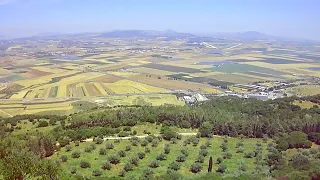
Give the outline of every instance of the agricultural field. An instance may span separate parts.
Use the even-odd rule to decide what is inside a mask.
[[[175,95],[169,94],[163,94],[151,93],[153,94],[137,95],[115,95],[102,97],[100,94],[91,94],[91,97],[84,97],[80,100],[64,98],[52,98],[30,99],[26,99],[22,102],[20,98],[4,100],[0,101],[0,117],[10,117],[21,114],[50,114],[68,115],[78,111],[87,110],[84,105],[84,107],[80,107],[78,101],[82,104],[92,104],[90,107],[92,108],[100,106],[117,106],[121,105],[125,106],[138,105],[143,106],[145,105],[150,106],[173,105],[181,106],[185,105],[184,101],[180,101]],[[88,88],[89,83],[83,86],[87,86],[88,92],[81,92],[84,94],[89,92],[89,94],[93,92],[100,92],[98,88],[94,91]],[[213,93],[215,91],[208,89],[209,92]],[[82,89],[80,86],[80,92]],[[101,96],[99,97],[93,97],[95,96]],[[95,87],[100,87],[96,85]],[[50,92],[53,93],[53,90]],[[56,92],[59,93],[59,90]],[[30,93],[26,94],[29,95]]]
[[[203,47],[202,42],[193,44],[187,39],[164,41],[157,39],[143,40],[111,39],[97,38],[89,41],[82,39],[76,44],[65,49],[62,42],[45,40],[36,46],[39,42],[27,41],[17,42],[17,44],[11,44],[0,59],[0,83],[5,83],[5,87],[0,89],[0,99],[23,100],[66,98],[72,98],[89,100],[96,97],[102,97],[118,95],[128,95],[162,93],[166,93],[183,90],[191,93],[218,94],[237,84],[252,84],[256,82],[298,80],[320,77],[319,53],[312,46],[307,52],[305,47],[301,48],[297,45],[261,42],[257,41],[239,43],[232,40],[222,40],[216,43],[210,42]],[[96,47],[97,51],[93,52],[88,48],[84,47],[92,47]],[[32,47],[24,45],[32,42]],[[100,44],[100,40],[105,41],[104,45]],[[317,93],[312,93],[299,93],[303,95]],[[242,91],[236,88],[237,92]],[[213,50],[212,47],[218,48]]]
[[[125,106],[136,105],[142,105],[140,106],[146,105],[151,106],[170,105],[177,105],[182,106],[186,104],[182,101],[178,100],[176,96],[175,95],[167,94],[152,94],[148,95],[140,95],[120,96],[110,96],[103,98],[101,98],[93,99],[93,101],[99,104],[101,104],[105,106],[114,106],[121,105]]]
[[[138,161],[137,165],[132,167],[132,169],[125,173],[125,178],[136,179],[142,176],[144,170],[162,153],[164,154],[164,159],[158,160],[157,163],[157,167],[151,168],[155,176],[165,174],[170,164],[174,162],[178,164],[180,168],[176,172],[196,178],[207,173],[209,157],[211,156],[214,161],[213,168],[214,170],[218,169],[219,164],[215,162],[218,158],[223,156],[223,152],[219,146],[225,141],[222,137],[214,137],[208,140],[202,137],[197,145],[191,144],[184,146],[183,142],[191,137],[185,136],[180,140],[177,140],[175,144],[169,141],[162,140],[155,146],[150,145],[151,143],[145,147],[140,144],[144,139],[139,139],[136,147],[130,140],[120,140],[120,142],[113,140],[107,140],[101,144],[96,144],[96,142],[86,142],[82,143],[78,146],[72,143],[69,147],[71,150],[62,149],[51,158],[57,160],[67,156],[67,161],[61,163],[63,169],[68,169],[71,175],[72,170],[77,172],[76,174],[87,177],[91,177],[94,169],[101,171],[101,177],[110,178],[110,177],[119,176],[120,172],[132,158],[136,157],[139,152],[146,155]],[[223,161],[226,166],[226,171],[230,173],[237,172],[239,168],[239,164],[244,164],[246,167],[246,171],[251,171],[255,168],[254,158],[245,158],[245,154],[252,151],[258,142],[262,142],[262,139],[247,139],[227,138],[227,147],[231,157],[223,160]],[[204,159],[200,163],[203,170],[198,173],[191,173],[190,168],[195,162],[201,149],[200,147],[204,148],[205,155]],[[111,164],[110,170],[102,170],[103,164],[112,156],[119,156],[118,153],[124,151],[119,159],[119,163]],[[244,152],[238,154],[236,146],[238,142],[243,142],[243,146]],[[268,143],[262,143],[262,152],[263,156],[267,153],[266,148]],[[80,163],[84,161],[89,163],[91,167],[85,168],[81,168]],[[78,158],[72,158],[72,153],[79,152],[81,156]],[[99,155],[100,149],[106,149],[106,153],[102,155]],[[177,160],[184,152],[187,155],[181,160]],[[170,150],[166,155],[164,151],[166,145]],[[113,145],[112,149],[107,149],[111,143]],[[95,148],[86,152],[85,149],[89,149],[91,147]],[[131,146],[130,150],[126,150],[128,146]],[[146,152],[146,148],[151,150]],[[211,144],[208,146],[205,144]]]
[[[316,85],[307,85],[303,86],[299,86],[291,88],[286,89],[286,92],[292,94],[299,96],[308,96],[315,95],[320,93],[320,86]]]
[[[7,117],[11,117],[15,115],[24,114],[31,114],[46,113],[50,113],[50,111],[54,112],[58,112],[59,114],[64,115],[70,114],[74,112],[74,108],[71,104],[72,101],[71,101],[64,99],[54,99],[42,100],[22,101],[18,99],[16,100],[6,100],[0,101],[0,116]]]
[[[317,106],[319,105],[310,101],[294,101],[293,104],[296,105],[300,106],[300,107],[305,109],[309,109],[315,106]]]

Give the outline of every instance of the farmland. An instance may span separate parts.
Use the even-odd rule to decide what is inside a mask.
[[[319,89],[312,87],[320,84],[316,78],[320,77],[318,56],[319,52],[312,47],[310,51],[301,51],[305,46],[279,42],[263,43],[259,41],[237,43],[230,39],[226,39],[214,45],[219,49],[213,50],[197,41],[187,38],[179,40],[164,41],[152,38],[147,41],[137,38],[135,43],[130,39],[112,39],[96,38],[89,40],[80,38],[76,40],[71,37],[69,38],[77,42],[68,48],[61,48],[70,46],[58,40],[38,42],[20,40],[6,50],[0,58],[0,98],[12,101],[32,101],[36,100],[53,102],[57,99],[83,100],[88,101],[98,98],[111,100],[109,105],[124,104],[130,105],[143,104],[161,105],[167,101],[171,104],[181,104],[163,97],[152,99],[142,100],[136,96],[159,95],[171,95],[177,92],[192,94],[200,93],[209,95],[216,94],[224,95],[226,91],[233,90],[247,94],[243,87],[241,91],[237,86],[268,82],[275,83],[279,81],[288,82],[298,81],[309,86],[302,89],[298,87],[291,87],[286,90],[281,89],[282,93],[294,94],[300,96],[317,94]],[[39,110],[23,109],[16,107],[19,112],[30,113]],[[31,42],[35,44],[39,43],[42,46],[30,48],[24,44]],[[56,106],[56,110],[64,111],[61,106]],[[105,45],[99,43],[104,40]],[[190,44],[190,40],[197,44]],[[73,111],[67,108],[66,112]],[[97,48],[92,52],[93,47]]]

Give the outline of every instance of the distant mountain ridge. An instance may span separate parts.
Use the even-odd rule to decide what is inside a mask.
[[[183,33],[177,32],[173,30],[160,31],[152,30],[114,30],[116,31],[107,32],[103,33],[97,37],[112,38],[147,38],[166,37],[171,37],[181,38],[194,37],[195,35],[188,33]]]
[[[155,30],[117,30],[102,32],[86,32],[67,34],[69,33],[50,32],[40,33],[33,36],[17,38],[14,39],[29,39],[33,40],[40,39],[61,39],[78,38],[82,39],[103,38],[157,38],[161,37],[165,40],[184,39],[184,38],[195,39],[201,38],[207,41],[219,41],[228,38],[240,40],[258,40],[275,39],[275,37],[267,35],[263,33],[255,31],[240,32],[228,33],[213,33],[205,35],[195,35],[190,33],[178,32],[174,30],[168,29],[163,31]],[[5,36],[0,36],[0,39],[9,39]]]

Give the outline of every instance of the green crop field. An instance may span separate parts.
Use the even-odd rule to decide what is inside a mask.
[[[277,75],[282,76],[280,75],[285,75],[285,73],[271,69],[257,66],[245,64],[226,64],[224,65],[220,65],[219,67],[215,67],[208,69],[214,72],[234,73],[244,73],[252,71],[260,72],[268,74]]]

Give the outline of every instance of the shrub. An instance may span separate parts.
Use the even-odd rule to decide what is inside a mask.
[[[245,164],[241,163],[240,164],[238,168],[239,171],[245,172],[247,168]]]
[[[199,155],[205,156],[204,157],[208,155],[208,151],[206,149],[202,149],[199,151]]]
[[[310,148],[312,144],[307,138],[307,134],[304,133],[299,131],[293,131],[287,135],[280,138],[279,139],[277,142],[277,147],[280,151],[284,151],[288,149],[295,148]]]
[[[142,173],[142,178],[139,179],[152,179],[150,177],[154,174],[153,170],[150,168],[145,168]]]
[[[226,159],[231,159],[232,155],[231,153],[227,152],[226,151],[223,155],[223,158]]]
[[[236,147],[237,148],[241,147],[245,144],[241,141],[239,142],[237,142]]]
[[[184,154],[182,154],[180,155],[176,158],[177,163],[178,162],[184,162],[186,160],[186,156]]]
[[[131,131],[131,127],[127,126],[123,128],[123,131]]]
[[[96,169],[94,169],[92,173],[93,176],[101,176],[102,174],[102,172],[100,170]]]
[[[92,147],[91,146],[87,146],[89,147],[86,147],[84,151],[88,153],[90,153],[92,151]]]
[[[309,151],[310,153],[314,155],[315,154],[317,154],[318,150],[315,148],[311,148]]]
[[[66,151],[68,152],[72,150],[71,144],[70,146],[69,144],[65,146]]]
[[[91,144],[90,146],[92,150],[95,150],[96,149],[96,145],[95,144]]]
[[[180,164],[180,163],[175,162],[171,162],[168,167],[168,168],[176,171],[179,170],[181,165]]]
[[[313,133],[309,133],[308,136],[308,140],[309,140],[319,145],[320,145],[320,133],[318,132],[311,132]]]
[[[211,147],[211,143],[208,139],[205,144],[206,147]]]
[[[216,172],[223,173],[224,173],[226,169],[226,165],[222,163],[220,165],[219,163],[218,170],[217,168]]]
[[[306,150],[302,151],[302,154],[305,156],[310,156],[311,153],[310,152],[311,148],[310,150]]]
[[[147,146],[149,142],[147,140],[143,140],[141,143],[141,147],[142,145],[143,147]]]
[[[150,153],[150,149],[147,147],[145,147],[145,153]]]
[[[107,152],[105,148],[100,148],[99,150],[99,154],[102,155],[106,155]]]
[[[228,143],[228,140],[225,136],[223,139],[224,143]]]
[[[157,139],[153,139],[151,143],[152,148],[153,147],[157,147],[159,142],[159,140]]]
[[[46,127],[50,124],[48,122],[43,120],[44,121],[39,121],[37,128],[38,127]]]
[[[120,143],[120,139],[116,139],[115,138],[114,143]]]
[[[133,169],[133,165],[131,163],[127,163],[123,166],[125,167],[123,168],[126,172],[134,170]]]
[[[149,164],[149,167],[154,168],[160,167],[159,166],[159,161],[155,160],[153,162],[152,160]]]
[[[262,145],[260,141],[256,142],[256,147],[261,147]]]
[[[80,151],[76,151],[72,152],[72,158],[79,158],[80,156]]]
[[[156,157],[156,159],[161,161],[166,160],[166,158],[165,154],[161,153]]]
[[[164,151],[165,154],[169,154],[170,152],[170,146],[167,144],[165,144]]]
[[[201,132],[199,132],[196,134],[196,138],[207,137],[205,135],[201,134]]]
[[[179,140],[183,139],[182,138],[182,135],[178,134],[176,138]]]
[[[247,153],[245,153],[244,156],[246,158],[251,158],[255,155],[251,152]]]
[[[243,153],[244,152],[244,148],[240,146],[240,147],[237,148],[236,153]]]
[[[101,138],[97,138],[96,140],[96,144],[102,144],[104,140]]]
[[[60,158],[62,162],[67,162],[68,158],[66,155],[62,155]]]
[[[130,143],[134,146],[138,146],[139,142],[140,141],[135,140]]]
[[[298,154],[293,155],[292,159],[291,157],[292,165],[295,169],[302,170],[307,170],[309,167],[308,166],[310,162],[309,161],[308,157],[307,157],[304,155],[300,153],[296,153]]]
[[[187,149],[181,149],[181,153],[185,155],[187,158],[189,154]]]
[[[267,143],[268,139],[268,136],[267,135],[263,135],[263,143]]]
[[[125,149],[125,151],[130,151],[131,150],[131,146],[126,146]]]
[[[83,168],[90,168],[91,166],[89,162],[85,161],[81,161],[80,163],[80,167]]]
[[[106,149],[113,149],[114,147],[115,146],[111,143],[107,143],[106,145]]]
[[[163,138],[164,139],[169,141],[170,140],[173,138],[176,138],[178,134],[171,128],[170,128],[167,126],[163,126],[161,130],[161,132],[163,132],[162,136]]]
[[[223,158],[219,157],[218,157],[216,161],[216,164],[219,164],[223,162]]]
[[[134,158],[130,158],[129,161],[132,165],[138,166],[139,158],[137,157],[132,157]]]
[[[75,146],[79,146],[80,142],[79,141],[75,141]]]
[[[199,163],[203,163],[204,161],[204,156],[200,155],[196,158],[196,161],[195,162]]]
[[[201,144],[200,149],[207,149],[207,146],[206,145],[202,145]]]
[[[64,147],[70,143],[70,140],[68,138],[62,137],[58,139],[58,141],[61,147]]]
[[[124,137],[129,136],[129,133],[125,131],[121,131],[118,135],[120,137]]]
[[[72,167],[70,173],[72,174],[76,174],[77,171],[75,167]]]
[[[141,152],[137,152],[139,153],[137,155],[139,159],[143,159],[145,157],[145,153]]]
[[[191,165],[190,170],[192,173],[197,173],[201,171],[202,169],[202,164],[199,163],[195,163]]]
[[[117,156],[113,155],[108,158],[108,159],[111,164],[118,164],[120,162],[120,158]]]
[[[125,151],[121,150],[119,152],[118,150],[118,155],[121,157],[126,157],[126,155]]]
[[[185,146],[189,144],[190,144],[190,139],[185,139],[183,142],[184,147]]]
[[[145,139],[149,142],[151,143],[153,141],[154,137],[155,136],[147,136]]]
[[[112,164],[110,162],[106,161],[107,162],[102,163],[102,167],[100,167],[104,170],[110,170],[112,168]]]
[[[177,144],[177,139],[175,138],[171,138],[170,141],[172,144]]]
[[[56,125],[56,122],[58,122],[54,119],[50,119],[49,122],[50,125]]]
[[[225,152],[228,150],[227,143],[223,142],[220,147],[221,147],[222,151]]]
[[[135,129],[132,133],[133,135],[137,135],[137,131]]]
[[[124,177],[126,172],[123,168],[121,171],[120,169],[119,175],[120,177]]]
[[[193,144],[193,146],[197,146],[199,143],[199,139],[198,138],[194,138],[192,142]]]

